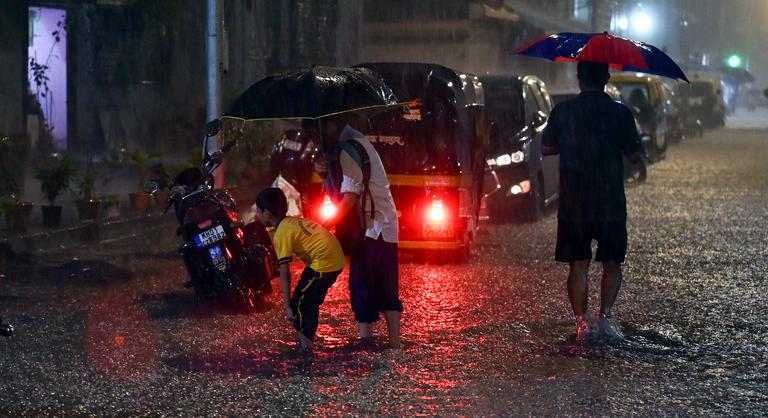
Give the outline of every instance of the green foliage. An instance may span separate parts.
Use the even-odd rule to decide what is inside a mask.
[[[133,151],[125,151],[123,155],[125,160],[131,161],[136,164],[138,184],[137,191],[141,192],[147,179],[148,172],[152,161],[165,155],[161,153],[149,153],[138,150]]]
[[[45,195],[48,201],[50,206],[54,206],[56,197],[63,191],[69,189],[69,182],[76,173],[75,165],[65,156],[59,159],[57,158],[51,158],[46,160],[36,167],[35,178],[40,181],[41,189]]]
[[[89,155],[81,175],[77,176],[77,195],[84,200],[90,200],[94,198],[96,186],[95,185],[98,173],[91,155]]]
[[[15,179],[14,175],[4,166],[0,166],[0,203],[14,202],[19,200],[20,189],[18,184]]]

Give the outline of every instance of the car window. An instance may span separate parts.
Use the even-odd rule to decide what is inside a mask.
[[[636,106],[640,100],[644,101],[646,104],[650,104],[650,94],[647,83],[616,83],[615,85],[619,89],[623,101],[631,106]]]
[[[509,140],[524,129],[526,117],[524,101],[522,97],[522,92],[518,89],[511,89],[503,94],[491,94],[486,99],[485,107],[487,120],[494,124],[494,131],[491,136],[492,143],[491,149],[500,151],[506,149]]]

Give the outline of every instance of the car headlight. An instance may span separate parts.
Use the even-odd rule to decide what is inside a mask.
[[[516,164],[525,161],[525,153],[522,151],[518,151],[511,154],[505,154],[497,157],[494,161],[495,165],[502,166],[510,165],[514,163]]]

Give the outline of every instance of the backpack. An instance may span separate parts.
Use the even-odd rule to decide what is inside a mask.
[[[346,255],[354,255],[362,246],[365,236],[365,222],[363,217],[365,216],[366,201],[370,201],[371,221],[375,216],[375,206],[369,185],[371,173],[370,157],[362,144],[352,139],[340,142],[333,159],[329,159],[328,174],[324,182],[324,188],[330,195],[332,200],[338,204],[344,195],[340,192],[342,180],[342,171],[340,163],[340,153],[345,152],[357,163],[361,170],[363,177],[363,192],[354,210],[349,211],[336,223],[336,235]],[[363,202],[361,208],[359,202]]]

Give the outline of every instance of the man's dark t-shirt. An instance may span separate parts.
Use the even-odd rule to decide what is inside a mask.
[[[551,113],[548,124],[543,134],[542,144],[560,148],[560,193],[558,219],[569,222],[626,221],[626,201],[624,191],[623,154],[631,154],[640,150],[640,140],[631,111],[625,105],[615,102],[604,92],[583,92],[575,98],[558,104]]]

